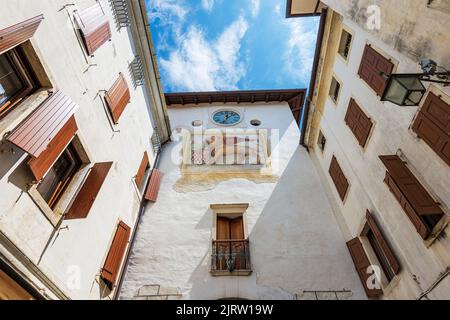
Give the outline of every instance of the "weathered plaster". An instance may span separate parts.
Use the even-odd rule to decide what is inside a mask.
[[[448,5],[440,5],[436,4],[434,11],[427,6],[428,1],[424,0],[398,0],[394,1],[376,0],[324,0],[323,2],[336,11],[359,26],[363,31],[369,33],[417,64],[421,58],[430,58],[437,61],[441,65],[445,67],[450,67],[450,54],[448,51],[448,46],[442,45],[448,42],[448,30],[450,30],[450,19],[448,19]],[[367,9],[374,5],[380,7],[381,19],[381,28],[372,30],[367,26],[367,18],[374,12]]]
[[[418,139],[410,127],[419,107],[400,107],[380,100],[368,85],[357,76],[358,70],[365,45],[369,43],[396,63],[395,73],[418,72],[418,55],[407,48],[400,48],[392,38],[395,30],[401,30],[400,37],[407,33],[414,50],[424,50],[420,55],[424,54],[446,65],[450,37],[440,37],[449,29],[447,16],[425,7],[424,2],[412,1],[374,1],[382,7],[382,29],[378,32],[369,32],[363,24],[366,1],[325,1],[335,10],[344,15],[342,25],[334,24],[329,18],[327,29],[332,28],[334,34],[340,34],[343,26],[355,32],[348,62],[333,57],[336,53],[336,36],[324,43],[322,60],[323,68],[316,89],[316,95],[313,101],[313,119],[310,128],[308,144],[312,150],[313,156],[330,191],[330,198],[340,215],[337,219],[345,224],[349,231],[346,240],[359,236],[367,208],[377,217],[386,236],[402,265],[402,270],[395,284],[385,291],[384,299],[413,299],[429,288],[450,263],[448,225],[433,244],[422,240],[409,220],[383,181],[386,169],[378,159],[378,155],[401,154],[415,174],[448,214],[450,205],[450,190],[448,186],[450,171],[447,166],[423,141]],[[365,148],[360,147],[344,120],[350,98],[354,98],[375,124]],[[336,156],[350,184],[350,188],[344,204],[339,198],[328,171],[332,155]],[[328,98],[329,80],[334,73],[343,83],[337,106]],[[450,297],[449,285],[450,279],[446,279],[429,294],[429,298],[441,299]],[[450,102],[449,89],[431,85],[428,90],[435,92]],[[317,146],[317,135],[320,128],[327,140],[324,153]],[[419,38],[425,35],[428,40],[426,45]],[[414,27],[412,21],[418,22]]]
[[[157,202],[147,206],[137,236],[121,292],[121,299],[134,298],[142,286],[157,284],[166,287],[175,287],[181,290],[183,299],[215,299],[227,297],[236,297],[258,299],[291,299],[305,290],[352,290],[352,299],[365,297],[344,241],[334,219],[332,211],[317,174],[306,150],[299,146],[299,132],[288,106],[284,104],[239,105],[245,112],[244,124],[256,117],[262,121],[262,128],[280,128],[279,158],[280,168],[278,181],[257,183],[243,177],[221,180],[212,190],[178,193],[173,190],[182,173],[178,164],[180,157],[179,142],[170,143],[163,151],[159,169],[165,174]],[[210,204],[248,203],[250,207],[246,211],[246,223],[250,241],[253,272],[250,276],[212,277],[210,273],[210,250],[213,228],[213,214]],[[194,119],[206,120],[212,108],[200,107],[169,109],[172,125],[188,127]]]
[[[16,1],[1,1],[0,29],[44,13],[44,19],[31,42],[53,87],[61,89],[80,106],[75,115],[79,129],[78,134],[92,162],[115,161],[87,218],[79,220],[66,220],[56,230],[26,191],[32,178],[26,165],[26,155],[3,140],[0,146],[0,230],[44,273],[72,299],[97,299],[105,297],[102,286],[97,284],[99,273],[105,259],[118,222],[122,220],[132,228],[135,224],[139,202],[133,182],[145,149],[153,162],[154,157],[150,141],[153,131],[153,126],[149,114],[151,100],[143,87],[133,88],[127,65],[136,55],[130,30],[126,28],[117,31],[109,1],[100,0],[111,24],[112,39],[96,51],[94,57],[86,58],[76,36],[70,17],[74,9],[79,6],[86,7],[95,4],[95,0],[78,1],[76,6],[68,5],[63,9],[67,2],[62,0],[48,1],[36,1],[20,0]],[[99,90],[107,90],[118,76],[119,72],[123,73],[130,87],[131,102],[126,108],[113,132],[99,94]],[[2,132],[11,128],[36,106],[24,105],[15,111],[19,118],[0,127]],[[80,286],[70,280],[80,271]],[[154,100],[161,96],[159,92],[154,94]]]

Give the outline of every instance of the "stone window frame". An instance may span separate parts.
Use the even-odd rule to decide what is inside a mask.
[[[38,190],[39,182],[34,181],[29,186],[27,193],[36,205],[55,228],[63,218],[65,213],[71,204],[78,192],[80,187],[82,186],[90,171],[93,163],[93,158],[87,147],[87,145],[81,135],[78,132],[68,145],[72,143],[81,161],[81,166],[74,175],[62,194],[60,198],[53,209],[49,206]]]
[[[324,131],[320,128],[318,133],[317,146],[318,146],[320,151],[321,151],[322,156],[324,155],[326,146],[328,141],[328,140],[323,132]],[[325,143],[324,143],[322,148],[321,146],[321,140],[322,140],[325,139]]]
[[[369,260],[372,265],[380,265],[380,261],[379,261],[373,248],[370,242],[366,236],[370,228],[366,218],[364,218],[359,228],[359,238],[362,244],[364,250]],[[400,273],[394,276],[392,280],[388,282],[388,280],[382,269],[381,274],[381,279],[380,283],[382,292],[383,290],[383,295],[389,295],[398,285],[401,280],[402,274]]]
[[[337,53],[337,55],[341,61],[348,65],[352,52],[353,46],[355,42],[355,34],[353,30],[349,27],[347,25],[343,25],[341,31],[339,38],[339,40],[336,53]],[[342,43],[342,38],[344,34],[345,31],[347,33],[352,37],[347,58],[341,55],[340,51],[341,41]]]
[[[333,74],[331,78],[327,95],[327,97],[333,104],[336,108],[338,106],[342,96],[343,88],[343,83],[338,76],[334,73]],[[334,80],[339,86],[339,90],[338,95],[335,100],[331,94],[331,90],[333,83]]]
[[[248,223],[247,218],[247,211],[249,207],[249,203],[233,203],[229,204],[211,204],[210,209],[212,212],[212,223],[210,245],[210,252],[209,257],[213,253],[211,244],[216,240],[217,236],[217,218],[220,217],[233,218],[242,217],[243,226],[244,234],[244,239],[247,240],[249,239]],[[212,272],[212,276],[249,276],[252,272],[253,267],[251,266],[249,271],[245,270],[239,270],[231,272],[225,271],[218,271]],[[209,261],[209,270],[211,270],[211,261]]]

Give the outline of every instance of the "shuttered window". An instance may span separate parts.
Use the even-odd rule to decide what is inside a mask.
[[[101,273],[101,277],[110,289],[113,289],[116,283],[121,267],[125,254],[128,243],[130,237],[131,231],[130,227],[123,222],[121,220],[118,225],[106,259],[103,267]]]
[[[72,117],[78,107],[73,101],[60,90],[53,94],[47,99],[7,137],[7,140],[14,144],[37,159],[48,147],[61,130]]]
[[[373,124],[370,119],[362,110],[353,98],[350,101],[347,112],[345,118],[345,122],[350,129],[353,133],[358,141],[359,145],[363,147],[365,146],[370,134]]]
[[[78,129],[76,121],[73,115],[69,120],[49,144],[46,150],[41,153],[39,157],[33,157],[27,162],[36,180],[36,181],[40,181],[46,173],[55,162],[61,154],[66,148],[70,142],[74,137]]]
[[[0,30],[0,54],[12,49],[30,39],[34,35],[45,16],[39,15],[32,18],[4,29]]]
[[[393,63],[378,52],[369,45],[366,45],[363,55],[360,67],[358,73],[359,76],[375,91],[377,95],[381,97],[385,90],[387,83],[387,79],[382,75],[384,74],[387,76],[391,75],[394,67]]]
[[[412,127],[413,131],[431,147],[441,159],[445,161],[450,167],[450,106],[438,96],[430,92],[414,123]]]
[[[243,220],[242,216],[234,218],[217,217],[217,226],[216,239],[218,240],[216,243],[217,249],[216,247],[217,252],[222,252],[224,253],[216,262],[216,270],[226,270],[227,266],[226,260],[226,253],[234,253],[235,259],[234,269],[239,270],[245,270],[250,268],[246,265],[245,252],[246,249],[245,242],[241,241],[230,241],[233,240],[245,240]]]
[[[136,185],[139,187],[141,187],[145,173],[146,170],[149,166],[149,160],[148,153],[145,151],[142,159],[137,173],[135,179]]]
[[[149,179],[149,181],[145,194],[144,198],[149,201],[154,202],[156,202],[158,195],[163,176],[163,173],[157,169],[153,169]]]
[[[378,259],[382,265],[382,268],[387,276],[388,280],[392,280],[393,275],[397,275],[400,271],[400,265],[391,248],[384,236],[380,228],[373,215],[368,211],[366,213],[367,223],[373,238],[369,234],[368,237],[370,242],[376,254]]]
[[[342,201],[344,201],[349,185],[348,181],[339,165],[335,156],[333,156],[330,166],[329,171],[329,173],[335,185],[339,195]]]
[[[86,9],[75,12],[75,19],[79,28],[81,37],[82,37],[86,50],[89,55],[93,55],[96,50],[109,40],[110,40],[112,36],[109,22],[106,16],[100,3],[99,2],[94,5]]]
[[[66,219],[79,219],[86,218],[99,193],[101,188],[112,165],[112,162],[105,162],[103,163],[96,163],[91,169],[85,181],[81,187],[65,216]]]
[[[386,177],[384,181],[388,186],[390,190],[398,201],[422,238],[426,239],[444,214],[442,210],[436,202],[411,172],[403,161],[397,155],[391,156],[380,156],[381,160],[387,169]]]
[[[381,296],[383,293],[381,289],[381,285],[378,283],[374,283],[368,279],[369,277],[374,278],[376,277],[370,277],[374,274],[369,268],[371,264],[365,252],[361,242],[359,238],[355,238],[348,242],[347,241],[347,246],[353,261],[356,269],[366,293],[369,298],[375,298]]]
[[[106,92],[105,96],[105,100],[111,113],[114,123],[117,124],[125,108],[130,101],[130,93],[128,85],[122,73],[120,73],[118,78],[110,89]]]

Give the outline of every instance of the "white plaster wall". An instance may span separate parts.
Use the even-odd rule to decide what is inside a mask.
[[[0,230],[4,233],[64,291],[73,299],[100,299],[99,287],[95,279],[103,264],[118,221],[122,220],[133,228],[136,219],[139,202],[132,180],[136,173],[145,150],[153,157],[150,140],[153,131],[149,113],[148,99],[141,86],[134,90],[128,70],[128,64],[135,56],[130,31],[126,28],[117,31],[109,1],[101,0],[103,7],[109,19],[112,31],[112,41],[105,43],[88,61],[93,65],[89,68],[69,19],[69,13],[76,8],[72,6],[62,9],[67,2],[62,0],[48,1],[37,1],[21,0],[15,1],[1,0],[0,25],[1,29],[42,13],[45,18],[31,41],[54,87],[62,89],[80,106],[75,115],[79,128],[79,133],[93,162],[115,161],[89,214],[86,219],[65,221],[51,239],[53,227],[26,193],[21,193],[19,182],[30,182],[27,169],[23,164],[17,167],[25,158],[18,159],[22,152],[17,150],[13,158],[9,151],[10,145],[5,143],[0,147],[7,152],[0,154],[0,194]],[[119,72],[123,73],[130,87],[131,100],[121,117],[114,133],[108,121],[102,100],[98,95],[99,90],[107,90],[117,78]],[[73,271],[72,266],[80,266],[80,289],[67,289],[67,282]],[[73,1],[79,9],[95,4],[94,0]]]
[[[287,103],[276,104],[239,105],[238,107],[245,115],[241,127],[256,117],[263,122],[261,128],[280,129],[280,179],[275,183],[257,183],[244,179],[233,179],[221,182],[212,190],[196,192],[179,193],[174,190],[174,185],[181,175],[179,165],[173,162],[172,155],[179,161],[180,153],[179,142],[172,142],[164,148],[159,168],[165,173],[157,203],[148,205],[140,225],[121,292],[121,299],[132,299],[142,286],[158,284],[164,287],[175,287],[181,290],[183,299],[215,299],[227,297],[237,297],[255,299],[290,299],[306,290],[337,290],[348,289],[352,291],[354,299],[363,299],[365,296],[344,241],[333,215],[331,208],[310,158],[305,149],[299,146],[300,134]],[[210,204],[249,203],[249,207],[245,214],[250,242],[253,271],[251,276],[235,277],[211,277],[210,272],[210,251],[213,223],[213,215]],[[184,107],[168,109],[173,128],[190,126],[191,122],[199,119],[208,122],[208,114],[224,105]]]
[[[450,21],[448,17],[450,5],[448,1],[434,1],[430,6],[426,0],[323,0],[324,3],[347,19],[353,21],[366,32],[376,37],[382,42],[393,48],[404,56],[417,61],[423,58],[430,58],[435,60],[441,65],[448,68],[450,61],[450,55],[448,51],[448,31],[450,27]],[[381,19],[379,25],[373,18],[377,16]],[[379,29],[372,26],[378,25]]]
[[[387,102],[383,103],[365,82],[360,79],[357,74],[364,48],[367,42],[371,43],[385,55],[392,58],[397,65],[395,73],[408,73],[417,71],[417,63],[368,33],[351,20],[345,18],[344,23],[353,33],[353,42],[348,63],[337,57],[333,71],[342,84],[340,97],[337,106],[328,98],[321,123],[321,129],[328,140],[324,154],[315,146],[314,153],[321,169],[323,178],[329,183],[334,203],[342,213],[343,220],[349,229],[348,240],[360,234],[365,218],[366,208],[374,213],[399,259],[403,269],[399,277],[397,286],[385,293],[385,298],[416,298],[436,280],[438,276],[450,263],[448,227],[430,248],[427,247],[383,181],[386,169],[377,156],[395,154],[401,150],[415,174],[447,212],[450,205],[450,169],[423,141],[416,138],[415,134],[409,129],[417,111],[418,107],[400,107]],[[344,118],[351,96],[374,122],[374,128],[365,149],[361,148],[353,134],[345,124]],[[334,153],[350,184],[350,190],[344,203],[339,199],[333,183],[328,173],[331,158]],[[446,279],[428,296],[432,298],[450,298],[450,280]],[[440,45],[448,48],[450,44],[448,37],[446,42]]]

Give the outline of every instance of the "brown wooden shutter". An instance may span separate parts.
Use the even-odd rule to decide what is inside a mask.
[[[382,76],[382,72],[388,76],[393,72],[394,65],[391,61],[379,53],[369,45],[366,45],[362,59],[358,74],[377,94],[378,96],[382,96],[385,90],[387,84],[387,80]]]
[[[388,171],[385,181],[407,214],[421,236],[422,236],[425,240],[431,231],[426,225],[420,216],[431,215],[443,216],[443,211],[426,190],[411,172],[405,164],[398,156],[394,155],[392,156],[380,156],[381,160],[386,167]]]
[[[235,240],[243,240],[244,238],[244,232],[243,219],[242,217],[238,217],[236,218],[231,220],[230,227],[231,231],[230,232],[230,239]]]
[[[345,118],[345,121],[355,136],[361,146],[364,147],[369,137],[373,124],[370,119],[362,110],[353,98],[350,101]]]
[[[415,177],[401,159],[397,155],[393,156],[380,156],[380,158],[385,165],[391,175],[394,179],[399,188],[403,194],[408,200],[419,215],[428,215],[443,214],[442,210],[439,206]]]
[[[85,181],[79,191],[70,207],[65,216],[66,219],[79,219],[86,218],[99,192],[113,163],[114,162],[105,162],[103,163],[96,163],[91,169]]]
[[[30,39],[34,35],[40,24],[44,18],[43,14],[32,18],[4,29],[0,30],[0,54],[12,49],[17,46]]]
[[[149,164],[149,160],[148,153],[145,151],[142,159],[137,173],[135,179],[137,186],[140,187],[142,183],[142,180],[144,176],[146,169],[147,168]]]
[[[230,223],[230,219],[222,217],[217,217],[216,224],[216,240],[230,240],[231,234]],[[216,257],[216,270],[226,270],[227,268],[226,258],[225,254],[229,252],[229,243],[224,241],[225,242],[216,242],[216,252],[220,254]]]
[[[89,55],[93,55],[96,50],[109,40],[110,40],[112,36],[109,21],[104,13],[100,3],[98,3],[90,7],[80,11],[77,11],[75,15],[75,19],[77,22],[86,50]]]
[[[217,240],[229,240],[231,239],[230,228],[230,219],[223,217],[217,217],[216,236]]]
[[[356,238],[346,243],[348,248],[356,269],[366,293],[369,298],[375,298],[380,296],[384,293],[381,289],[377,289],[369,288],[367,281],[370,275],[368,273],[368,269],[371,264],[365,252],[361,242],[359,238]]]
[[[111,290],[115,285],[119,274],[130,236],[131,232],[131,228],[123,222],[121,220],[118,225],[111,245],[108,254],[101,272],[101,278],[103,279]]]
[[[437,154],[441,158],[450,166],[450,105],[434,94],[430,92],[412,127],[413,131],[431,147]]]
[[[76,121],[73,115],[69,120],[49,144],[46,150],[42,152],[38,158],[32,157],[28,162],[28,164],[36,180],[36,181],[40,181],[58,158],[72,140],[76,133],[78,129]]]
[[[156,202],[158,195],[163,176],[163,173],[157,169],[153,169],[149,179],[150,179],[145,194],[144,198],[149,201],[154,202]]]
[[[335,156],[333,156],[330,166],[329,171],[329,173],[335,185],[340,197],[342,201],[345,199],[345,196],[349,187],[349,184],[342,170],[339,165]]]
[[[37,158],[46,150],[49,144],[66,124],[73,115],[78,107],[73,101],[60,90],[49,97],[7,137],[7,140],[14,144],[32,156]]]
[[[367,222],[375,237],[380,245],[383,252],[393,272],[397,275],[400,271],[400,265],[387,241],[385,239],[375,219],[371,213],[368,210],[366,213]]]
[[[125,108],[130,101],[130,93],[128,85],[122,73],[120,73],[118,78],[113,85],[107,92],[105,95],[105,99],[108,106],[110,110],[114,123],[117,124],[119,119]]]
[[[431,232],[431,231],[420,217],[414,210],[412,206],[404,196],[397,185],[394,180],[388,172],[386,172],[386,176],[384,181],[388,186],[390,190],[398,201],[401,206],[416,229],[417,231],[423,239],[427,238]]]
[[[239,270],[243,270],[247,269],[245,255],[245,242],[231,242],[230,245],[231,252],[233,252],[236,254],[235,259],[235,269]],[[231,220],[230,223],[230,236],[231,240],[244,240],[244,232],[243,217],[238,217]]]

